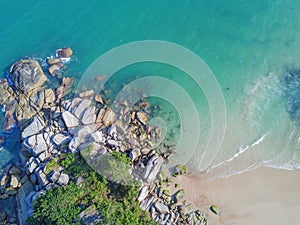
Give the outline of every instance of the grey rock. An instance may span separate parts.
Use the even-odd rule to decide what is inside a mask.
[[[108,133],[111,137],[112,136],[117,133],[117,128],[115,124],[112,124],[108,129]]]
[[[84,112],[84,113],[81,119],[82,123],[86,125],[95,123],[96,121],[95,107],[88,107]]]
[[[70,113],[74,113],[74,112],[79,104],[82,102],[82,99],[77,97],[75,98],[74,98],[62,101],[61,105],[63,108],[64,109],[67,111],[72,112]]]
[[[62,173],[61,174],[57,182],[59,185],[67,185],[69,182],[69,175]]]
[[[99,143],[104,143],[105,141],[105,139],[102,133],[102,132],[97,131],[92,133],[89,135],[89,140],[92,141]]]
[[[133,162],[135,160],[141,155],[141,153],[139,149],[135,149],[131,151],[129,155],[129,156]]]
[[[85,142],[84,141],[84,140],[78,137],[74,137],[70,142],[68,146],[69,150],[74,153],[78,151],[79,150],[78,147]]]
[[[58,171],[54,171],[51,173],[50,174],[48,177],[48,180],[53,183],[56,183],[60,177],[60,173]]]
[[[160,202],[156,202],[155,204],[155,208],[159,211],[158,212],[162,214],[169,213],[169,208],[164,204]]]
[[[114,147],[118,147],[118,142],[112,139],[108,139],[110,140],[106,140],[108,141],[106,142],[109,146]]]
[[[44,120],[37,116],[35,116],[30,124],[23,130],[22,135],[22,139],[24,139],[30,136],[34,135],[38,133],[43,129],[44,129],[45,125],[45,124]]]
[[[74,111],[74,114],[78,119],[82,119],[84,113],[86,109],[90,107],[92,102],[90,101],[91,100],[85,99],[81,101],[78,105]]]
[[[32,136],[28,138],[27,143],[28,145],[31,149],[32,154],[36,157],[43,152],[47,151],[48,147],[43,134],[39,134]]]
[[[147,181],[146,182],[150,183],[151,182],[155,179],[162,165],[163,161],[163,160],[159,155],[155,154],[149,159],[149,160],[142,175],[143,179]]]
[[[153,205],[154,197],[155,196],[150,196],[152,197],[148,197],[141,202],[140,207],[142,210],[147,210]]]
[[[75,184],[78,185],[82,184],[85,180],[82,176],[79,176],[76,180]]]
[[[44,187],[49,183],[46,177],[46,175],[42,170],[38,170],[40,171],[35,172],[36,177],[37,175],[37,180],[40,186],[41,185],[43,187]]]
[[[20,177],[17,175],[11,175],[10,187],[14,188],[14,189],[18,187],[19,185]]]
[[[70,128],[78,126],[80,123],[78,119],[72,114],[68,111],[66,111],[62,113],[62,116],[65,123],[68,129],[69,128]]]
[[[50,153],[49,155],[48,151],[47,151],[40,153],[38,156],[39,161],[42,162],[49,158],[50,157]]]
[[[94,95],[94,91],[92,90],[89,90],[79,93],[79,97],[82,98],[87,98],[95,96]]]
[[[141,202],[148,196],[149,192],[149,187],[148,185],[144,185],[140,190],[138,198],[138,201]]]
[[[54,143],[59,146],[68,142],[69,140],[70,142],[70,137],[61,133],[57,133],[59,134],[54,135],[52,140],[53,140]]]
[[[35,60],[20,60],[11,66],[10,71],[10,77],[13,84],[17,89],[22,91],[23,93],[27,93],[42,86],[47,79],[41,67],[37,61]]]
[[[2,178],[1,179],[0,186],[5,187],[7,184],[9,180],[9,176],[5,174],[4,174]]]
[[[27,172],[29,173],[33,173],[34,170],[38,167],[38,163],[34,157],[31,157],[26,164]]]

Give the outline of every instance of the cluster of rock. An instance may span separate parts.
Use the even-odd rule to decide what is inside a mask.
[[[60,87],[54,89],[45,87],[43,83],[47,82],[47,77],[36,60],[22,60],[11,66],[9,79],[2,79],[0,89],[3,94],[0,103],[5,106],[6,121],[3,126],[7,130],[12,128],[17,121],[22,130],[21,137],[22,147],[20,155],[24,170],[13,166],[1,180],[1,193],[0,198],[4,198],[11,194],[16,194],[19,206],[19,220],[22,225],[27,216],[33,213],[32,202],[46,190],[56,186],[67,185],[70,179],[63,167],[56,163],[62,153],[69,152],[73,153],[89,149],[87,160],[90,165],[105,154],[112,152],[127,154],[131,161],[131,167],[129,171],[133,179],[143,181],[138,199],[141,203],[141,208],[150,212],[151,218],[162,224],[193,224],[188,222],[194,215],[199,223],[193,222],[195,224],[205,224],[205,218],[199,211],[187,210],[182,201],[185,193],[181,190],[171,195],[169,191],[163,188],[164,181],[157,182],[157,176],[161,169],[164,159],[160,154],[156,153],[154,146],[155,141],[161,137],[161,129],[147,125],[148,116],[143,106],[130,108],[125,100],[117,103],[118,113],[114,112],[105,102],[101,95],[95,93],[91,90],[80,93],[72,99],[64,100],[63,97],[71,86],[73,80],[69,78],[62,78]],[[72,56],[72,50],[67,48],[57,50],[57,57],[46,60],[50,66],[48,70],[51,75],[55,75],[63,66],[64,59]],[[86,223],[93,218],[100,218],[97,210],[92,208],[81,213],[81,217]]]

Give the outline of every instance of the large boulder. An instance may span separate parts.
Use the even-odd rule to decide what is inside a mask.
[[[163,160],[159,155],[155,154],[148,160],[146,167],[142,175],[142,177],[146,182],[150,183],[155,180],[156,177],[162,165],[163,161]]]
[[[47,78],[37,60],[20,60],[11,66],[10,71],[10,78],[12,82],[14,87],[24,93],[27,93],[31,91],[41,87],[47,80]]]
[[[30,124],[23,130],[22,135],[22,139],[24,139],[31,136],[39,133],[45,127],[45,123],[43,119],[37,116],[35,116]]]
[[[3,105],[6,103],[13,101],[15,99],[13,91],[11,88],[12,87],[9,87],[7,79],[4,78],[0,80],[0,94],[1,92],[0,100],[0,104]]]
[[[64,186],[62,185],[67,185],[69,182],[69,176],[67,174],[61,173],[61,174],[57,182],[58,184]]]

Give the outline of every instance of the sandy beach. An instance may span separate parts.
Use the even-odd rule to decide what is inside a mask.
[[[280,225],[284,224],[295,225],[299,225],[300,215],[300,170],[291,171],[266,168],[260,168],[241,174],[232,176],[227,178],[223,178],[210,181],[206,178],[200,177],[184,176],[176,178],[173,181],[180,184],[180,188],[186,189],[185,190],[187,200],[192,202],[197,206],[204,210],[208,215],[210,225],[219,225],[224,224],[229,225],[252,225],[256,224],[271,225]],[[208,210],[211,204],[216,204],[220,211],[220,215],[215,215]]]

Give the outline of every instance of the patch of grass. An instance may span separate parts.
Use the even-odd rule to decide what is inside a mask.
[[[45,174],[47,175],[53,171],[53,170],[57,169],[60,165],[57,158],[53,158],[48,162],[47,162],[45,170]]]

